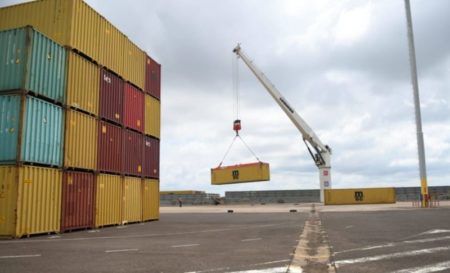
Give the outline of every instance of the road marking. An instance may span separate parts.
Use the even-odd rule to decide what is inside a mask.
[[[434,248],[417,250],[408,252],[400,252],[380,255],[374,256],[366,257],[336,261],[333,263],[338,266],[340,265],[351,264],[369,262],[383,260],[388,259],[401,258],[406,257],[415,256],[423,254],[430,254],[443,251],[447,251],[450,250],[450,246],[446,247],[438,247]]]
[[[249,238],[251,239],[246,239],[240,241],[242,242],[246,242],[255,241],[262,240],[262,238]]]
[[[286,259],[284,260],[279,260],[266,262],[253,264],[240,266],[237,266],[237,268],[254,267],[268,265],[283,263],[287,263],[291,261],[290,259]],[[223,267],[221,268],[217,268],[205,270],[198,271],[184,272],[187,273],[204,273],[209,272],[222,271],[231,270],[231,267]],[[285,271],[282,272],[286,272],[286,269]]]
[[[0,259],[6,259],[21,258],[28,258],[37,257],[41,257],[41,254],[35,254],[33,255],[22,255],[6,256],[0,256]]]
[[[432,230],[431,230],[421,233],[421,235],[430,234],[435,234],[446,233],[450,233],[450,230],[436,229]]]
[[[187,244],[183,245],[176,245],[170,247],[175,248],[190,247],[198,246],[201,244]]]
[[[97,229],[96,230],[92,230],[86,231],[89,233],[97,233],[101,231]]]
[[[260,269],[254,270],[238,271],[226,272],[229,273],[285,273],[288,268],[286,267],[275,267],[273,268]]]
[[[409,240],[403,241],[401,242],[384,244],[371,246],[360,248],[345,250],[338,252],[333,253],[336,255],[343,253],[351,252],[356,251],[363,251],[377,249],[381,248],[394,247],[403,244],[407,244],[426,243],[430,242],[439,241],[450,240],[450,236],[446,236],[442,237],[430,238],[425,239]]]
[[[128,252],[137,251],[140,249],[119,249],[115,250],[106,250],[105,253],[111,253],[124,252]]]
[[[285,223],[271,224],[259,225],[245,226],[241,227],[229,228],[210,230],[196,231],[186,232],[164,233],[159,233],[143,235],[135,235],[113,236],[85,237],[73,238],[68,238],[54,239],[50,240],[48,239],[44,240],[40,239],[18,240],[0,241],[0,245],[3,244],[13,244],[36,243],[43,243],[47,242],[52,243],[58,242],[75,241],[99,240],[120,239],[146,238],[153,237],[171,236],[197,234],[221,232],[241,230],[253,230],[259,228],[265,228],[277,226],[292,226],[296,224],[291,222],[287,222]]]
[[[49,236],[48,239],[58,239],[62,237],[58,235],[52,235],[54,236]]]
[[[429,273],[442,271],[450,268],[450,261],[445,261],[447,262],[443,262],[435,264],[428,265],[421,267],[417,267],[405,269],[393,272],[391,273]]]

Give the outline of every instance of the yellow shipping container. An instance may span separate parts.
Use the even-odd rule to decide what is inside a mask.
[[[151,220],[155,220],[159,219],[160,211],[159,213],[160,204],[160,200],[159,181],[155,179],[144,179],[142,183],[142,220],[144,221]]]
[[[142,221],[142,182],[141,178],[131,177],[125,177],[123,181],[123,212],[122,223],[129,223]]]
[[[124,67],[123,76],[125,80],[129,81],[140,88],[143,91],[145,87],[145,65],[146,57],[144,52],[131,41],[127,38],[125,42],[124,52]]]
[[[64,166],[67,168],[78,168],[82,169],[95,170],[97,165],[97,138],[98,134],[97,119],[93,117],[77,111],[68,109],[66,113],[65,140],[64,145]]]
[[[122,201],[122,179],[120,176],[103,174],[98,174],[96,182],[96,197],[95,220],[95,226],[98,227],[112,225],[117,225],[121,223]]]
[[[98,66],[77,54],[69,50],[68,59],[67,91],[66,96],[66,104],[73,107],[80,109],[98,116],[99,107],[100,79],[100,70]]]
[[[258,162],[257,163],[243,164],[231,166],[227,166],[211,169],[211,184],[216,185],[228,184],[241,183],[251,182],[266,181],[270,181],[270,172],[269,163]]]
[[[161,120],[160,113],[161,109],[160,108],[160,101],[146,94],[145,97],[145,119],[144,117],[145,125],[145,134],[148,135],[155,137],[159,139],[160,137],[160,118]]]
[[[124,75],[124,56],[125,44],[128,38],[116,28],[107,20],[103,19],[101,23],[99,35],[100,37],[100,46],[101,50],[99,56],[99,63],[111,70],[122,76]]]
[[[62,176],[61,171],[56,169],[26,166],[27,167],[2,166],[0,169],[0,236],[22,237],[26,235],[55,232],[59,232],[60,226],[61,192]]]
[[[373,204],[396,203],[396,195],[395,188],[362,188],[360,189],[326,189],[324,193],[325,195],[325,205],[337,205],[360,204]]]

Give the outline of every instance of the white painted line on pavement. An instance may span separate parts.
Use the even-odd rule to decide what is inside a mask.
[[[187,244],[183,245],[176,245],[170,247],[175,248],[190,247],[198,246],[201,244]]]
[[[435,230],[431,230],[421,233],[421,235],[430,234],[435,234],[446,233],[450,233],[450,230],[438,229],[433,229]]]
[[[6,256],[0,256],[0,259],[6,259],[21,258],[28,258],[37,257],[41,257],[41,254],[34,254],[32,255],[22,255]]]
[[[393,272],[391,273],[428,273],[437,272],[445,270],[450,269],[450,261],[445,261],[447,262],[444,262],[433,264],[426,265],[422,267],[417,267],[405,269]]]
[[[356,251],[363,251],[377,249],[381,248],[394,247],[403,244],[408,244],[425,243],[439,241],[450,240],[450,236],[446,236],[442,237],[431,238],[412,240],[408,240],[400,242],[383,244],[359,248],[345,250],[338,252],[333,253],[336,255],[343,253],[351,252]]]
[[[52,235],[54,236],[49,236],[48,239],[58,239],[62,237],[58,235]]]
[[[255,241],[262,240],[262,238],[251,238],[247,239],[241,240],[241,242],[246,242]]]
[[[267,265],[282,263],[287,263],[291,261],[290,259],[287,259],[283,260],[279,260],[266,262],[254,264],[247,265],[241,266],[237,266],[242,268],[249,267],[253,267]],[[231,270],[231,267],[223,267],[221,268],[217,268],[205,270],[198,271],[184,272],[187,273],[204,273],[209,272],[222,271]]]
[[[229,273],[286,273],[288,269],[287,267],[276,267],[274,268],[259,269],[253,270],[240,271],[226,272]]]
[[[124,252],[128,252],[137,251],[140,249],[119,249],[115,250],[106,250],[105,253],[111,253]]]
[[[450,246],[446,247],[438,247],[434,248],[417,250],[413,251],[405,252],[401,252],[386,254],[360,258],[350,259],[336,261],[333,263],[337,266],[348,264],[351,264],[369,262],[383,260],[388,259],[401,258],[406,257],[415,256],[423,254],[430,254],[443,251],[447,251],[450,250]]]

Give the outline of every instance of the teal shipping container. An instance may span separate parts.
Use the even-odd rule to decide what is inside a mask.
[[[34,97],[22,95],[0,95],[0,164],[16,164],[22,162],[28,162],[42,164],[50,166],[62,166],[63,137],[63,108],[58,106]]]
[[[29,27],[15,29],[0,32],[0,91],[16,90],[20,89],[34,92],[39,95],[49,98],[54,101],[64,103],[65,86],[66,78],[66,49],[46,37],[42,34]]]

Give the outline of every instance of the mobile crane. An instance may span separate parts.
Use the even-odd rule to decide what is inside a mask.
[[[314,162],[319,169],[320,187],[320,202],[324,203],[324,189],[331,188],[331,171],[330,158],[332,151],[328,145],[324,145],[309,126],[289,104],[277,89],[269,80],[247,56],[242,50],[239,43],[233,50],[237,57],[242,59],[244,62],[273,98],[301,133],[305,144]]]

